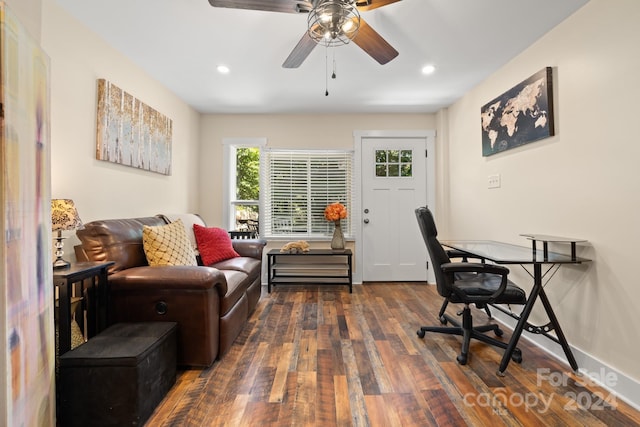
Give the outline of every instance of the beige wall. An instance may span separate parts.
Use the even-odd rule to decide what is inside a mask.
[[[209,226],[224,226],[222,215],[223,189],[223,147],[222,142],[224,138],[232,138],[267,137],[267,147],[280,148],[316,149],[320,148],[335,149],[354,149],[353,131],[360,130],[435,129],[435,115],[423,114],[379,114],[293,115],[203,115],[201,123],[201,141],[200,174],[203,184],[200,191],[200,213]],[[283,241],[273,241],[268,243],[266,250],[282,247]],[[312,247],[326,247],[326,242],[310,242]],[[354,249],[357,242],[347,241],[347,247]],[[266,270],[263,274],[263,282],[266,282]],[[357,268],[358,260],[354,257],[353,261]]]
[[[196,211],[198,204],[198,170],[192,166],[198,163],[199,123],[200,115],[147,74],[64,11],[52,0],[43,0],[42,46],[51,58],[51,80],[52,198],[73,198],[84,222],[99,219],[155,215],[161,213]],[[96,104],[96,82],[97,78],[105,78],[173,120],[172,175],[168,176],[102,161],[95,160]]]
[[[328,115],[204,115],[201,124],[201,153],[200,160],[201,178],[203,183],[200,193],[200,213],[209,225],[219,225],[223,223],[221,206],[223,195],[221,184],[223,163],[222,152],[222,139],[227,138],[256,137],[267,137],[267,147],[282,148],[302,148],[354,149],[353,131],[361,130],[435,129],[436,122],[435,115],[423,114],[350,114]]]
[[[41,11],[42,0],[4,0],[5,3],[16,15],[22,24],[34,39],[40,41],[41,39],[41,20],[42,16]]]
[[[640,146],[637,141],[638,102],[640,98],[638,42],[640,38],[640,3],[636,0],[593,0],[449,108],[448,146],[444,147],[450,161],[442,167],[447,170],[448,202],[439,212],[447,227],[440,232],[450,238],[488,238],[529,245],[518,233],[538,233],[583,238],[591,242],[578,253],[594,261],[587,266],[562,268],[546,289],[570,343],[580,350],[636,380],[640,380],[640,366],[637,362],[640,332],[637,307],[640,296],[636,258],[640,235],[638,216],[640,208],[640,176],[638,165]],[[554,68],[556,136],[490,157],[482,157],[479,114],[481,106],[547,65]],[[502,185],[500,189],[487,190],[487,175],[501,173]],[[526,284],[531,280],[514,267],[519,283]]]

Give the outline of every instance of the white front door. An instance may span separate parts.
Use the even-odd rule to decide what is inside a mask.
[[[429,146],[433,147],[433,132],[420,136],[403,136],[383,135],[361,136],[361,169],[362,201],[360,214],[362,221],[361,257],[359,263],[362,268],[363,281],[427,281],[427,266],[428,256],[425,244],[420,232],[414,212],[416,207],[428,205],[428,188],[435,188],[427,182],[433,180],[434,172],[428,168],[429,161],[427,151]],[[430,155],[434,156],[433,149]]]

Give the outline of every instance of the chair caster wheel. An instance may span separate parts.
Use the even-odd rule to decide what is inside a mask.
[[[513,357],[511,357],[514,362],[520,364],[522,363],[522,354],[520,349],[514,349],[512,356]]]
[[[467,361],[467,355],[465,354],[459,354],[456,359],[459,364],[462,365],[466,365]]]
[[[494,330],[495,335],[498,337],[502,337],[504,333],[500,328],[498,328]]]
[[[439,320],[442,325],[446,325],[447,324],[447,320],[444,316],[440,316]]]
[[[419,338],[424,338],[425,334],[425,331],[419,330],[418,329],[417,334]]]

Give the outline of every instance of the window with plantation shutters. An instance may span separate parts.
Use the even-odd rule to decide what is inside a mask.
[[[305,150],[286,150],[266,149],[260,154],[261,168],[261,191],[262,195],[261,220],[264,237],[287,237],[298,239],[320,238],[332,235],[335,225],[324,218],[324,209],[329,204],[337,202],[344,204],[349,214],[342,222],[342,227],[347,237],[351,236],[351,212],[353,189],[352,171],[353,151]]]

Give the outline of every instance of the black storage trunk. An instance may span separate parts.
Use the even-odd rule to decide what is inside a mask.
[[[59,359],[59,373],[57,395],[59,412],[57,418],[60,426],[142,426],[176,381],[176,336],[177,324],[173,322],[147,322],[145,323],[123,323],[115,324],[75,349],[61,355]]]

